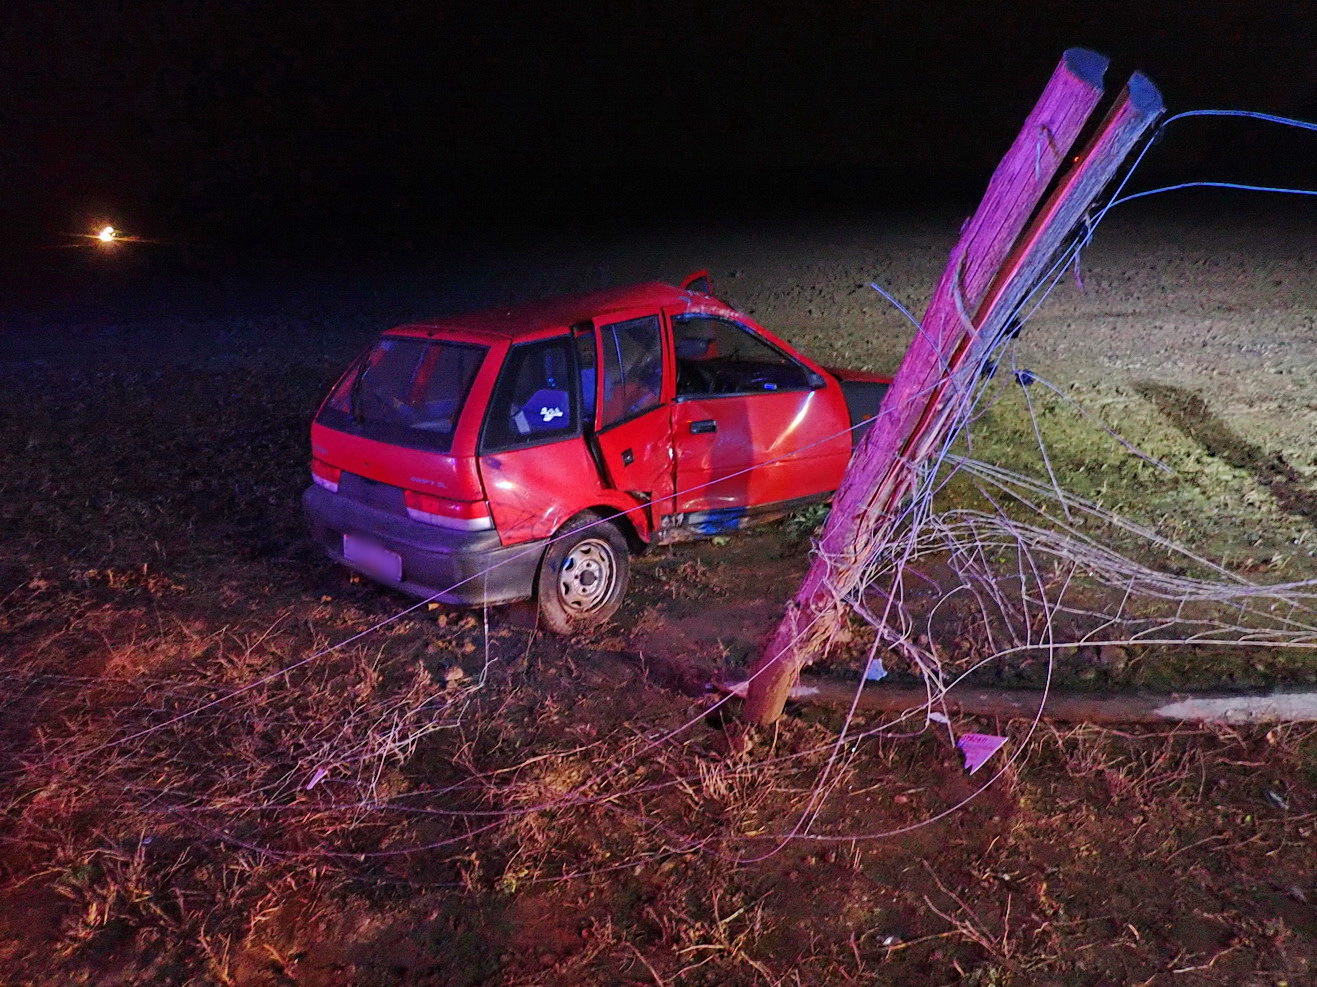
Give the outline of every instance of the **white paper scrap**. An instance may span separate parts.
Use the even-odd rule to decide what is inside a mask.
[[[960,737],[956,744],[963,753],[965,758],[965,767],[968,773],[972,774],[999,750],[1008,741],[1006,737],[973,733],[967,733]]]

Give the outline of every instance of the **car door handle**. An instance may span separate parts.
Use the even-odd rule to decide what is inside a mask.
[[[690,430],[691,434],[703,434],[717,432],[717,421],[713,419],[705,419],[707,420],[693,421],[690,425]]]

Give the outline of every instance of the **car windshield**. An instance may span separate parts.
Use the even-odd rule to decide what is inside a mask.
[[[387,336],[380,339],[337,386],[320,414],[321,424],[388,442],[442,452],[451,451],[452,439],[469,387],[488,350],[484,346]]]

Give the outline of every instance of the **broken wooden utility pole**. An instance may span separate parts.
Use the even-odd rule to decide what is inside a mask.
[[[1091,51],[1068,50],[1016,139],[994,173],[980,205],[963,232],[875,422],[853,456],[821,536],[809,572],[753,670],[743,716],[751,723],[767,725],[780,716],[790,689],[810,657],[827,649],[842,620],[844,600],[855,590],[870,561],[888,543],[900,501],[913,491],[925,457],[944,443],[972,389],[981,364],[1093,202],[1163,108],[1159,92],[1145,77],[1136,74],[1072,168],[1022,236],[1042,197],[1100,99],[1107,60]]]

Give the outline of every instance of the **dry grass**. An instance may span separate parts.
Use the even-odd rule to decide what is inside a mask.
[[[646,683],[642,668],[600,662],[495,622],[420,618],[281,674],[371,614],[350,609],[330,635],[330,614],[311,605],[312,621],[268,620],[249,631],[162,622],[102,637],[102,675],[56,675],[41,658],[86,648],[90,633],[80,621],[33,637],[27,664],[7,668],[6,713],[23,709],[27,728],[7,718],[4,901],[28,903],[59,895],[45,936],[10,940],[2,959],[11,979],[43,981],[49,963],[73,980],[108,962],[137,981],[196,976],[222,983],[437,978],[442,982],[855,983],[931,970],[985,984],[1085,979],[1129,983],[1183,970],[1224,983],[1258,969],[1297,979],[1311,960],[1301,926],[1310,894],[1315,736],[1300,730],[1124,733],[1086,728],[1035,735],[1021,760],[961,810],[929,826],[921,823],[978,789],[944,739],[865,740],[832,757],[838,722],[791,719],[730,755],[723,730],[700,719],[710,700],[686,700]],[[443,687],[441,667],[460,662],[470,673],[456,689]]]
[[[1312,755],[1313,737],[1288,728],[1266,734],[1160,733],[1137,737],[1088,728],[1036,737],[1025,761],[959,815],[890,843],[861,837],[923,820],[970,788],[941,740],[864,742],[818,788],[834,727],[791,720],[729,757],[719,728],[699,725],[673,733],[706,706],[646,686],[639,669],[561,663],[548,642],[533,643],[531,664],[484,667],[483,622],[427,620],[391,634],[390,647],[353,647],[271,678],[324,643],[325,636],[283,620],[249,633],[182,628],[135,635],[131,660],[154,675],[131,678],[127,646],[110,647],[104,676],[52,676],[36,663],[10,673],[9,705],[42,696],[42,726],[27,737],[7,778],[6,835],[8,900],[44,887],[67,899],[49,943],[60,968],[76,978],[107,957],[141,980],[186,970],[219,982],[329,978],[333,969],[370,970],[369,943],[383,943],[401,971],[425,968],[391,937],[410,922],[435,931],[432,967],[460,943],[470,964],[515,920],[525,931],[493,964],[509,984],[588,982],[623,978],[660,983],[853,982],[923,968],[959,970],[983,983],[1040,981],[1085,970],[1154,971],[1163,958],[1228,972],[1252,963],[1298,970],[1298,941],[1283,919],[1259,920],[1235,897],[1197,892],[1189,906],[1236,930],[1224,945],[1165,956],[1166,943],[1153,938],[1161,903],[1132,901],[1122,922],[1072,896],[1075,878],[1095,880],[1129,838],[1141,841],[1138,864],[1104,881],[1153,888],[1138,872],[1154,866],[1157,882],[1231,885],[1242,868],[1256,868],[1284,895],[1297,882],[1313,818],[1269,803],[1260,782],[1237,792],[1260,768],[1293,773]],[[470,683],[451,690],[435,684],[438,664],[466,651]],[[335,941],[348,908],[376,917],[354,929],[360,952]],[[793,841],[757,864],[734,864],[772,851],[805,814],[814,840]],[[13,977],[38,977],[35,957],[9,953]],[[524,638],[511,633],[490,642],[500,653],[526,655]],[[1247,832],[1230,829],[1243,820],[1215,792],[1251,809]],[[1141,826],[1112,841],[1112,812]],[[59,636],[42,638],[45,651],[61,652]],[[1231,868],[1211,867],[1226,852]],[[1282,797],[1308,797],[1294,785]]]

